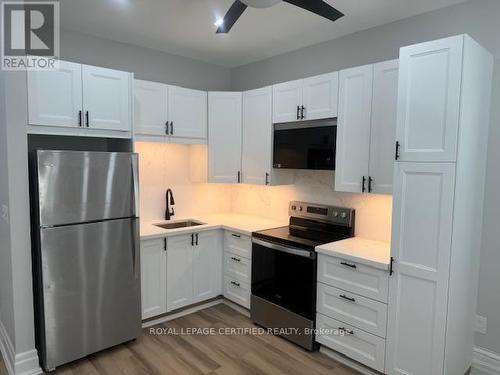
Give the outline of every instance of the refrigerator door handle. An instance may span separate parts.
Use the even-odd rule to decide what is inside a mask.
[[[139,221],[140,220],[136,219],[132,221],[133,239],[133,246],[132,244],[133,252],[133,274],[135,279],[138,280],[140,277],[139,270],[140,272],[139,256],[140,242],[139,225]]]
[[[132,167],[133,184],[134,202],[134,216],[138,217],[139,215],[139,192],[138,171],[138,158],[136,154],[132,154],[134,155],[131,155]]]

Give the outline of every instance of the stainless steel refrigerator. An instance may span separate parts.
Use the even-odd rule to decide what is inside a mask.
[[[47,372],[63,364],[101,350],[136,338],[141,333],[138,195],[138,180],[137,155],[129,153],[38,150],[31,155],[31,195],[32,209],[33,269],[35,298],[36,340],[42,366]]]

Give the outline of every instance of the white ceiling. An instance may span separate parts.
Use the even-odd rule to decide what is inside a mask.
[[[248,8],[233,28],[229,34],[215,34],[214,20],[224,15],[232,3],[232,0],[63,0],[61,4],[61,24],[62,28],[163,51],[200,60],[227,67],[233,67],[256,61],[359,31],[451,5],[464,2],[466,0],[326,0],[333,6],[347,15],[334,23],[301,9],[286,3],[281,3],[271,8],[263,9]]]

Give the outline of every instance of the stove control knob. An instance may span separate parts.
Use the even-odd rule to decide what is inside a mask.
[[[297,206],[293,205],[292,205],[291,209],[295,211],[297,208]]]
[[[338,217],[339,215],[340,214],[336,211],[334,211],[333,214],[334,217]]]
[[[345,212],[342,212],[340,215],[341,218],[344,219],[348,216],[347,215]]]
[[[303,207],[301,206],[299,206],[298,209],[299,211],[303,211]]]

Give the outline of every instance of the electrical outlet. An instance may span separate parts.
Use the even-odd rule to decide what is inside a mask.
[[[487,330],[487,318],[479,315],[476,315],[476,326],[475,328],[476,332],[483,334],[486,334]]]
[[[0,214],[2,219],[7,222],[9,221],[9,209],[7,205],[3,204],[1,206],[1,212]]]

